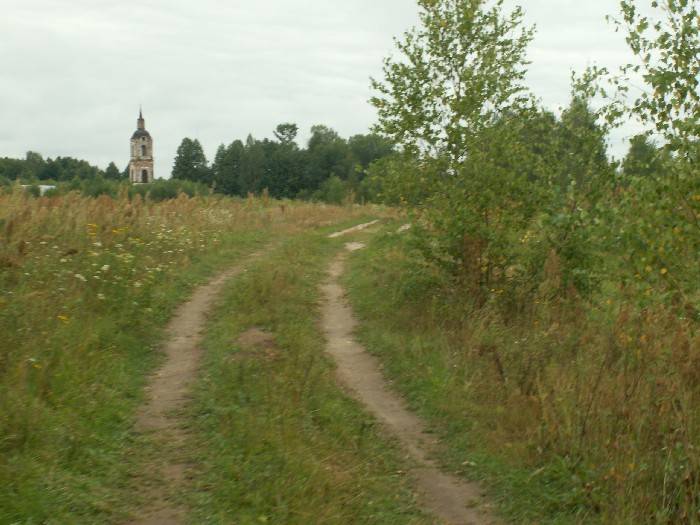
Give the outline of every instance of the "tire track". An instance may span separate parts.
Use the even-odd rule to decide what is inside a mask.
[[[328,281],[322,285],[322,292],[325,299],[322,312],[322,324],[327,340],[327,350],[336,362],[338,378],[385,426],[400,442],[416,465],[410,471],[415,480],[422,505],[444,523],[455,525],[484,525],[497,523],[490,513],[479,486],[456,476],[442,471],[431,457],[438,445],[437,441],[426,432],[426,425],[420,418],[407,409],[404,400],[390,389],[382,374],[379,361],[356,342],[353,335],[357,324],[339,281],[344,269],[346,252],[342,252],[330,265]],[[362,248],[360,243],[349,243],[345,248],[350,251]]]

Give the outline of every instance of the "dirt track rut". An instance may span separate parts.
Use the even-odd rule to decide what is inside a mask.
[[[165,358],[163,365],[150,377],[146,389],[146,400],[136,414],[136,431],[151,435],[163,453],[150,464],[145,466],[147,470],[157,473],[160,480],[141,489],[146,496],[147,506],[139,511],[138,518],[130,521],[128,525],[177,525],[185,521],[186,509],[172,498],[186,478],[188,470],[183,451],[187,433],[181,412],[188,400],[191,386],[196,376],[202,354],[201,343],[207,314],[211,310],[222,287],[228,280],[245,271],[245,267],[256,258],[260,257],[261,253],[255,253],[244,262],[220,274],[195,290],[189,300],[179,306],[166,328],[166,342],[163,347]]]
[[[354,340],[353,333],[357,325],[339,282],[344,269],[346,252],[342,252],[330,265],[328,281],[321,287],[325,301],[322,314],[322,325],[328,342],[327,349],[338,364],[338,378],[399,440],[416,465],[409,471],[415,480],[423,506],[444,523],[455,525],[484,525],[497,523],[490,514],[478,486],[441,470],[431,457],[438,443],[427,433],[424,422],[407,409],[402,399],[390,390],[382,375],[379,362]],[[190,389],[196,376],[202,354],[200,345],[207,316],[225,282],[243,272],[246,266],[261,256],[259,252],[249,257],[246,261],[224,272],[195,290],[190,299],[180,306],[166,328],[167,340],[163,348],[165,362],[151,377],[146,388],[147,399],[137,413],[136,431],[151,435],[163,453],[143,468],[157,473],[161,481],[140,488],[148,503],[128,525],[178,525],[185,522],[188,510],[176,500],[176,494],[186,479],[188,471],[184,447],[188,435],[182,411],[188,401]],[[355,232],[373,225],[376,221],[337,233],[333,237]],[[362,243],[348,243],[347,250],[362,249]]]
[[[410,472],[416,483],[422,505],[444,523],[455,525],[482,525],[497,523],[490,514],[479,487],[456,476],[441,471],[431,456],[438,444],[427,432],[425,423],[408,409],[400,396],[390,390],[382,374],[379,361],[355,341],[353,333],[357,324],[339,281],[344,269],[346,253],[341,253],[332,263],[329,270],[329,279],[322,287],[325,300],[322,316],[322,323],[327,339],[327,349],[336,362],[338,378],[385,426],[401,443],[416,465]],[[350,250],[360,249],[361,245],[352,242],[346,247]]]

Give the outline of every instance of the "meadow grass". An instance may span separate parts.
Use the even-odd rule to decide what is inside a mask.
[[[104,523],[122,520],[134,503],[132,479],[148,449],[132,432],[133,410],[142,399],[144,380],[160,359],[156,350],[165,324],[176,305],[185,299],[192,287],[266,243],[308,230],[366,215],[366,210],[273,201],[268,199],[180,198],[158,203],[126,196],[87,198],[77,194],[35,199],[20,191],[0,196],[0,487],[0,523]]]
[[[396,224],[390,224],[383,235],[375,236],[368,249],[352,255],[346,282],[352,304],[362,321],[359,336],[368,349],[382,360],[387,374],[415,410],[422,414],[447,445],[442,460],[451,470],[485,483],[505,515],[515,523],[698,523],[700,403],[700,384],[697,365],[700,361],[700,341],[693,321],[658,309],[637,309],[632,300],[615,300],[612,293],[588,301],[576,296],[552,300],[537,298],[529,311],[505,316],[497,307],[476,305],[444,273],[424,261],[414,249],[410,234],[396,235]]]
[[[192,523],[372,524],[417,524],[433,522],[417,511],[413,493],[402,469],[398,450],[384,438],[375,421],[337,387],[333,366],[324,352],[324,342],[319,323],[319,284],[324,277],[330,258],[347,239],[329,240],[322,233],[295,237],[229,285],[221,305],[208,328],[205,346],[207,352],[191,418],[193,463],[198,466],[194,491],[186,495],[194,509]],[[258,349],[243,346],[238,337],[252,328],[266,332],[274,338],[273,344]]]

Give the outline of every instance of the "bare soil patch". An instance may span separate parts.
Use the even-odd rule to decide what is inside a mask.
[[[366,247],[365,243],[359,242],[350,242],[345,244],[345,249],[351,252],[354,251],[360,250]]]
[[[236,344],[241,349],[229,358],[232,361],[238,361],[250,358],[261,358],[267,361],[273,361],[279,358],[280,351],[273,334],[256,327],[252,327],[244,332],[236,339]]]
[[[415,479],[422,505],[445,523],[456,525],[482,525],[498,523],[493,516],[479,486],[442,471],[432,458],[438,446],[436,439],[426,432],[426,424],[407,408],[402,398],[391,390],[382,374],[379,361],[355,341],[353,334],[357,324],[339,281],[344,269],[345,253],[341,253],[332,263],[329,270],[329,280],[321,287],[325,299],[322,315],[322,325],[327,338],[327,349],[337,363],[337,374],[339,379],[385,426],[400,442],[415,464],[410,473]]]
[[[366,229],[380,222],[377,220],[373,220],[373,221],[355,226],[338,232],[333,233],[328,236],[330,238],[337,238],[349,234],[358,232]]]

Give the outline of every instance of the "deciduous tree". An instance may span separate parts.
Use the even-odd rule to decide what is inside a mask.
[[[200,142],[196,139],[184,138],[178,148],[172,172],[172,178],[177,179],[181,179],[208,184],[211,182],[211,175],[207,164],[207,160]]]

